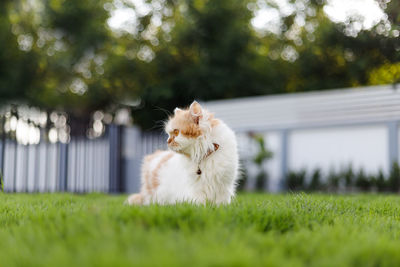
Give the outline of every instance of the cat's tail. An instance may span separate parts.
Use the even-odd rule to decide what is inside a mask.
[[[142,205],[143,203],[143,198],[142,194],[138,193],[137,194],[133,194],[128,197],[128,198],[124,203],[124,204],[129,205]]]

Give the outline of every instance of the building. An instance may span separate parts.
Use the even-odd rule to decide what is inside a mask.
[[[207,108],[233,128],[238,134],[240,155],[244,162],[244,167],[250,169],[250,173],[254,173],[250,158],[255,154],[255,148],[249,136],[250,132],[264,134],[268,148],[274,153],[273,158],[267,162],[265,167],[269,175],[269,190],[278,191],[282,186],[282,179],[289,170],[295,170],[304,169],[311,170],[319,168],[324,172],[346,168],[350,165],[355,169],[362,169],[367,172],[377,173],[380,169],[387,173],[393,162],[397,162],[399,157],[400,90],[392,85],[366,87],[281,95],[252,97],[228,100],[214,101],[204,103]]]

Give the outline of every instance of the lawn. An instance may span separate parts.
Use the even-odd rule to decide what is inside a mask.
[[[169,206],[129,207],[121,204],[126,196],[53,194],[26,195],[22,194],[0,194],[0,266],[129,266],[208,266],[400,266],[400,196],[363,195],[341,196],[294,194],[278,195],[241,194],[232,205],[219,207],[183,205]]]

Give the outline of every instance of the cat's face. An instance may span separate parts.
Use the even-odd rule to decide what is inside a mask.
[[[204,116],[202,108],[198,102],[194,101],[189,108],[183,110],[178,108],[174,110],[174,114],[169,120],[166,125],[165,129],[169,137],[167,141],[169,148],[177,152],[184,153],[191,146],[195,144],[197,138],[201,137],[205,133],[202,129],[203,118]]]

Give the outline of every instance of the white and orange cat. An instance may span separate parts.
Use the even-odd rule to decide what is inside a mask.
[[[131,195],[127,200],[128,204],[146,205],[151,203],[166,204],[174,204],[180,202],[189,202],[197,204],[213,203],[218,204],[226,204],[230,203],[235,194],[235,190],[238,174],[239,161],[235,133],[224,123],[218,119],[214,118],[213,114],[202,108],[198,102],[194,101],[187,110],[176,108],[173,116],[171,116],[166,124],[165,129],[168,135],[168,151],[158,151],[145,157],[142,167],[142,187],[140,193]]]

